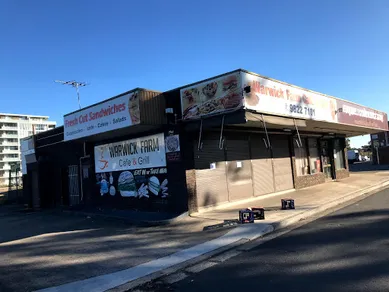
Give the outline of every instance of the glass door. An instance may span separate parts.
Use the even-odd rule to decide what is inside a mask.
[[[333,169],[332,165],[331,152],[329,140],[324,140],[320,141],[320,146],[322,158],[323,173],[324,173],[327,180],[331,180],[334,178],[332,169]]]

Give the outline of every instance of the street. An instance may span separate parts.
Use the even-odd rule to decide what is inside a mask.
[[[171,284],[161,281],[155,281],[137,289],[140,291],[284,291],[389,291],[389,255],[388,251],[389,241],[389,188],[365,199],[294,230],[279,237],[240,254],[224,262],[197,273],[186,273],[186,279]]]
[[[203,233],[201,221],[182,222],[178,227],[173,224],[166,226],[140,228],[118,220],[85,216],[76,216],[54,212],[22,212],[18,206],[0,206],[0,292],[32,291],[122,270],[173,253],[177,251],[217,237],[227,232],[223,229]]]

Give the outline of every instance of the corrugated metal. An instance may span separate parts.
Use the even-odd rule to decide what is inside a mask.
[[[224,150],[220,150],[218,146],[219,142],[214,135],[207,134],[202,141],[202,150],[197,150],[197,140],[194,145],[196,180],[197,206],[200,207],[209,206],[228,201],[228,193],[226,175],[226,167]],[[212,163],[215,163],[215,169],[210,169]]]
[[[275,192],[274,183],[273,166],[272,161],[271,154],[270,150],[266,148],[265,143],[262,139],[266,137],[263,135],[256,135],[252,134],[251,137],[251,159],[253,175],[254,196],[258,196],[266,194]]]
[[[229,195],[229,201],[233,201],[253,197],[253,186],[252,177],[250,156],[249,141],[248,136],[242,137],[233,136],[232,134],[227,135],[226,144],[227,170],[227,179]]]
[[[165,101],[164,97],[162,93],[146,90],[140,90],[140,98],[139,103],[141,124],[148,125],[160,125],[166,123],[165,110]]]
[[[291,189],[293,188],[293,182],[291,162],[289,147],[289,141],[287,136],[277,135],[272,135],[270,138],[272,146],[273,154],[274,180],[275,179],[275,192]]]

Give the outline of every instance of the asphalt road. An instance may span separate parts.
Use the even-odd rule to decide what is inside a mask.
[[[26,292],[41,289],[118,271],[171,254],[183,249],[223,235],[227,231],[222,229],[206,232],[202,232],[203,224],[201,220],[183,220],[175,224],[156,227],[137,227],[118,220],[89,216],[74,216],[69,214],[53,211],[31,212],[22,212],[19,206],[5,205],[0,207],[0,292]]]
[[[140,291],[281,291],[316,291],[389,291],[389,190],[384,190],[365,199],[294,230],[249,251],[244,252],[222,263],[197,273],[187,274],[186,278],[173,284],[159,281],[140,288]]]

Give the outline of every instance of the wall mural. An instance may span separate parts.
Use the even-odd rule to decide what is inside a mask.
[[[96,189],[95,194],[103,200],[116,201],[117,205],[122,203],[124,198],[137,198],[143,201],[159,202],[159,204],[163,204],[169,196],[168,179],[166,163],[166,151],[174,151],[179,153],[179,138],[174,136],[177,139],[168,139],[168,150],[166,150],[165,143],[165,138],[163,133],[112,143],[96,146],[94,150],[95,156]]]
[[[154,168],[135,170],[130,170],[110,172],[100,173],[96,174],[96,179],[97,183],[100,187],[100,196],[147,198],[154,197],[165,198],[169,197],[168,188],[167,169],[166,168]]]

